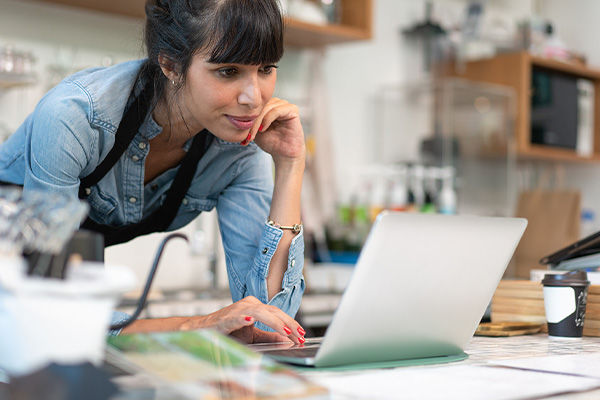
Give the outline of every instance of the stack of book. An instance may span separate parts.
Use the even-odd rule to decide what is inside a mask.
[[[525,280],[502,280],[499,285],[493,297],[491,305],[491,318],[492,322],[514,322],[519,321],[545,323],[542,331],[547,332],[543,294],[543,286],[540,282]],[[584,323],[584,336],[600,336],[600,285],[591,285],[588,289],[588,293],[585,322]]]

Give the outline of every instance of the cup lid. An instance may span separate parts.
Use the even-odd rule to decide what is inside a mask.
[[[587,273],[584,271],[579,271],[575,270],[564,274],[546,274],[541,283],[546,286],[587,286],[591,283],[587,278]]]

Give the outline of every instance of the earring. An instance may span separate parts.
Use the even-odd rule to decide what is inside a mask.
[[[174,87],[175,85],[175,80],[172,80],[172,83]]]

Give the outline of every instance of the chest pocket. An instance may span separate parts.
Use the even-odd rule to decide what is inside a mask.
[[[183,199],[179,209],[179,211],[169,227],[169,230],[175,230],[183,227],[193,220],[202,212],[207,212],[211,211],[216,207],[217,201],[212,199],[194,199],[187,196]]]
[[[111,196],[104,193],[96,186],[92,186],[86,199],[90,206],[89,216],[95,221],[101,224],[105,224],[110,221],[114,224],[119,222],[110,220],[114,218],[113,214],[118,206],[118,202]]]

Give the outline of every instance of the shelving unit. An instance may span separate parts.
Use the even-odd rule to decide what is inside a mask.
[[[295,47],[317,47],[339,43],[363,40],[369,40],[372,36],[372,11],[373,5],[371,0],[341,0],[341,24],[320,25],[309,23],[288,17],[286,22],[287,26],[285,37],[286,44]],[[144,8],[145,0],[106,0],[102,1],[92,0],[35,0],[49,3],[53,3],[134,18],[144,18]]]
[[[461,66],[449,65],[440,68],[439,72],[443,76],[456,76],[478,81],[508,86],[514,88],[516,93],[516,113],[515,130],[517,150],[517,154],[520,159],[539,159],[553,161],[582,162],[600,162],[600,69],[595,69],[582,65],[577,65],[549,59],[533,56],[527,52],[502,53],[490,59],[474,61]],[[593,155],[586,157],[580,156],[575,150],[553,146],[531,143],[531,114],[532,70],[534,66],[587,79],[593,82],[594,90],[594,146]]]

